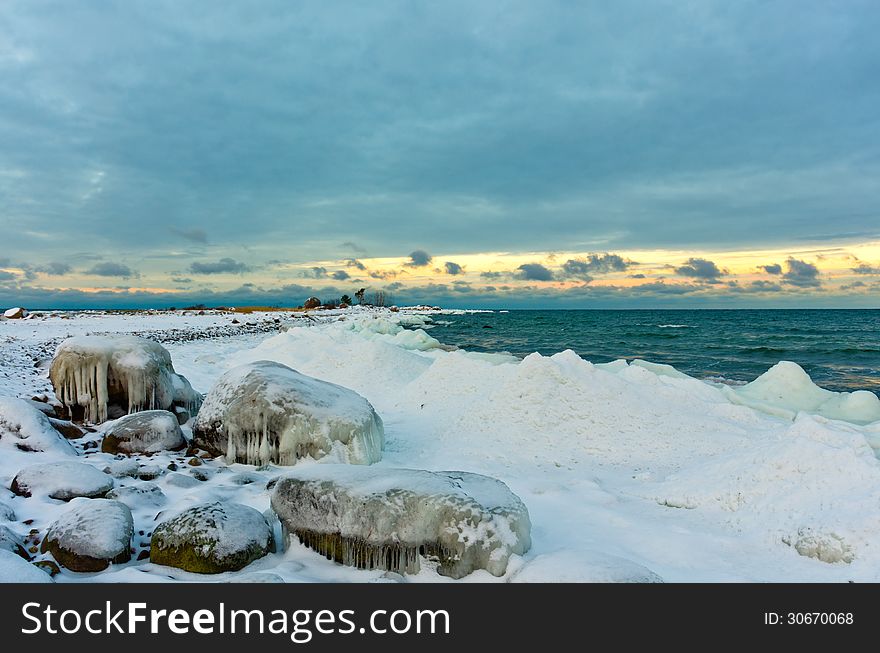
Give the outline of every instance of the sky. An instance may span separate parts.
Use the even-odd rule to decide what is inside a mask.
[[[298,305],[311,295],[333,300],[360,288],[387,293],[398,304],[427,303],[453,307],[572,308],[880,307],[880,2],[749,1],[483,2],[234,2],[1,0],[0,5],[0,306],[47,308],[213,305]]]

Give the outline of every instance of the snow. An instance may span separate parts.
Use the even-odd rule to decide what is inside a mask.
[[[86,421],[101,423],[108,420],[108,405],[115,401],[127,414],[149,409],[168,409],[176,402],[187,408],[191,414],[197,411],[200,398],[192,389],[187,380],[175,374],[168,351],[159,343],[136,336],[106,336],[91,335],[69,338],[59,345],[50,370],[50,379],[61,402],[69,409],[81,406]]]
[[[193,427],[195,443],[213,452],[225,455],[227,461],[254,464],[276,463],[288,466],[307,456],[357,464],[370,464],[380,460],[383,443],[383,424],[368,402],[358,394],[346,388],[309,377],[281,364],[268,361],[258,361],[234,368],[221,377],[207,395]]]
[[[0,395],[11,398],[51,393],[43,363],[62,339],[95,333],[137,333],[161,341],[195,389],[204,393],[231,368],[261,360],[277,361],[307,375],[354,390],[372,405],[385,424],[383,459],[366,469],[460,469],[497,478],[522,499],[530,514],[532,548],[522,556],[513,554],[502,578],[479,570],[456,582],[603,580],[880,582],[880,466],[872,449],[880,449],[880,420],[872,411],[875,400],[860,393],[828,394],[790,364],[780,365],[747,390],[695,380],[669,367],[626,361],[594,365],[569,352],[518,359],[504,355],[453,351],[425,333],[429,323],[404,329],[399,314],[384,311],[316,311],[309,320],[290,314],[255,314],[232,326],[232,316],[220,314],[74,314],[0,322],[3,361]],[[211,472],[207,481],[196,480],[183,453],[160,452],[146,460],[164,472],[153,482],[164,493],[169,514],[203,502],[236,502],[263,512],[269,508],[267,485],[281,474],[327,467],[303,460],[294,469],[206,460],[196,469]],[[75,453],[100,470],[114,458],[82,445],[100,440],[100,432],[72,442],[77,450],[53,433],[39,410],[5,397],[0,403],[6,426],[0,426],[0,479],[6,488],[18,470],[34,463],[70,461]],[[294,541],[288,549],[254,561],[245,572],[273,574],[289,582],[389,580],[381,570],[361,570],[336,564]],[[62,570],[57,582],[204,581],[206,577],[134,560],[86,578]],[[42,496],[13,497],[0,488],[0,499],[42,534],[68,505]],[[152,531],[159,508],[149,503],[148,496],[128,496],[137,530]],[[411,582],[451,582],[427,564],[406,579]],[[18,432],[45,450],[20,451]],[[137,486],[141,480],[118,479],[119,488]],[[211,580],[235,580],[241,574],[227,573]],[[10,413],[22,424],[9,428]]]
[[[53,583],[52,578],[46,573],[17,555],[4,550],[0,550],[0,583]]]
[[[276,484],[271,503],[287,532],[296,534],[303,543],[329,555],[333,552],[345,564],[369,569],[378,568],[410,573],[419,572],[419,551],[430,550],[440,559],[439,572],[458,579],[482,568],[495,576],[504,576],[511,554],[524,554],[531,546],[528,510],[504,483],[489,477],[463,472],[431,472],[423,470],[353,467],[346,465],[316,465],[285,474]]]
[[[64,456],[77,454],[73,448],[52,426],[48,417],[29,402],[21,399],[0,397],[0,448],[8,452],[34,451],[39,452],[49,452]]]

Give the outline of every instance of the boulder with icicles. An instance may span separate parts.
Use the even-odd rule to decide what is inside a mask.
[[[295,465],[300,459],[307,458],[354,464],[373,464],[381,459],[384,442],[383,422],[367,400],[352,390],[307,376],[279,363],[268,361],[257,361],[233,369],[225,373],[208,393],[193,426],[194,444],[217,456],[224,455],[228,463]]]
[[[74,419],[97,424],[129,414],[147,410],[172,410],[181,406],[191,414],[196,414],[201,403],[201,397],[185,378],[174,371],[170,354],[162,345],[149,339],[125,335],[103,336],[90,335],[70,338],[60,344],[51,365],[49,376],[57,397]]]
[[[419,470],[320,464],[293,470],[277,481],[271,497],[271,506],[278,516],[287,537],[295,536],[304,545],[339,563],[363,569],[383,569],[399,573],[418,573],[424,561],[435,564],[439,574],[458,579],[482,568],[495,576],[504,576],[511,555],[527,553],[531,545],[529,512],[522,501],[502,482],[493,478],[468,472],[434,472]]]

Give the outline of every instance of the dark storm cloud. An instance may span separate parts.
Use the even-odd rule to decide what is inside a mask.
[[[221,274],[242,274],[250,270],[250,267],[244,263],[235,260],[231,258],[226,257],[214,262],[193,262],[189,269],[191,273],[204,275]]]
[[[779,264],[768,264],[759,266],[759,269],[761,269],[765,272],[772,275],[778,275],[782,274],[782,266]]]
[[[537,263],[521,264],[517,269],[517,277],[524,280],[545,281],[550,281],[554,279],[553,271],[542,265]]]
[[[355,268],[362,271],[366,271],[367,269],[366,265],[359,260],[354,258],[350,258],[345,260],[346,267]]]
[[[350,278],[350,276],[347,272],[343,270],[339,270],[334,272],[330,275],[333,279],[341,281],[346,280]]]
[[[803,288],[819,287],[821,284],[819,278],[819,272],[816,266],[807,262],[789,257],[786,262],[787,270],[782,276],[783,282],[796,287]]]
[[[39,271],[52,276],[62,276],[71,272],[72,268],[70,264],[63,262],[52,261],[39,268]]]
[[[462,266],[455,262],[447,261],[444,265],[445,273],[453,276],[462,274],[463,270]]]
[[[430,264],[433,259],[433,257],[424,250],[415,250],[409,254],[410,261],[404,264],[405,265],[411,267],[424,267]]]
[[[627,270],[632,263],[619,255],[606,253],[602,254],[592,253],[581,259],[568,259],[562,266],[562,276],[588,281],[592,279],[591,274],[600,273],[618,272]]]
[[[106,277],[112,277],[129,278],[138,276],[138,273],[130,268],[125,264],[113,262],[102,262],[96,264],[85,272],[85,274]]]
[[[675,268],[675,272],[679,275],[708,281],[715,281],[725,273],[712,261],[701,258],[690,258],[681,266]]]

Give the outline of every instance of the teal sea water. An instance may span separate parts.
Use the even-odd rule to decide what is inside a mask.
[[[430,334],[443,342],[475,351],[502,352],[523,356],[535,351],[549,355],[569,348],[594,363],[639,358],[672,365],[681,371],[698,378],[734,383],[751,381],[781,360],[794,361],[803,367],[818,385],[836,391],[868,390],[880,394],[880,310],[556,310],[550,311],[512,310],[504,312],[436,316]]]

